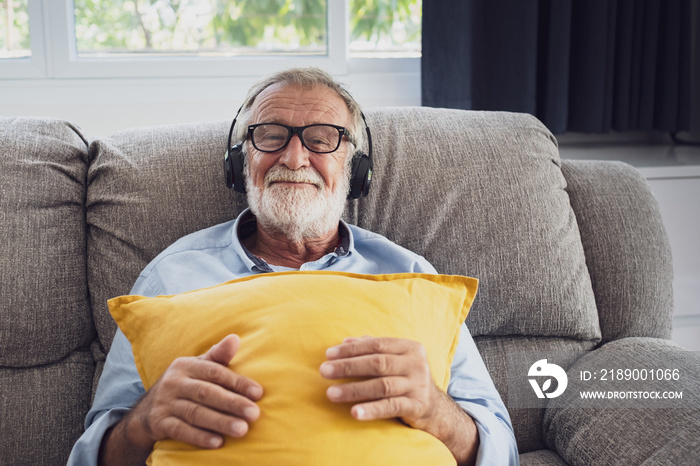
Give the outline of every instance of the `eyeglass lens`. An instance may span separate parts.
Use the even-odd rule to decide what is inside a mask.
[[[288,143],[294,131],[298,133],[305,147],[311,151],[319,153],[327,153],[335,151],[339,147],[342,136],[341,131],[336,126],[319,124],[300,128],[295,131],[290,127],[279,124],[263,124],[252,127],[251,137],[254,147],[260,151],[273,152],[280,150]]]

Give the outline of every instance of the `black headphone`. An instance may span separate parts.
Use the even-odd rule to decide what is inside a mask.
[[[370,130],[367,124],[364,114],[360,113],[365,126],[365,130],[367,135],[368,153],[357,150],[353,155],[351,170],[350,187],[348,195],[348,199],[358,199],[356,198],[367,196],[371,183],[373,170],[372,147],[372,142]],[[232,147],[231,142],[232,136],[236,122],[242,108],[241,106],[234,118],[229,131],[227,149],[224,159],[224,166],[227,188],[232,188],[237,192],[246,193],[244,173],[244,155],[242,150],[242,146],[238,144]]]

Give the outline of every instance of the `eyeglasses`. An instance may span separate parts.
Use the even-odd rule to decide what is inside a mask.
[[[275,152],[284,149],[288,144],[294,134],[298,135],[304,147],[312,152],[322,154],[334,152],[339,148],[343,135],[349,136],[347,129],[343,127],[329,124],[315,124],[297,127],[274,123],[261,123],[248,126],[248,130],[253,146],[260,152]]]

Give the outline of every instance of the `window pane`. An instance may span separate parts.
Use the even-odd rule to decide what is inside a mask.
[[[350,4],[351,26],[351,35],[350,52],[352,56],[421,57],[421,36],[422,0],[351,0]]]
[[[140,53],[201,55],[206,56],[284,54],[327,55],[327,0],[272,0],[260,1],[238,0],[74,0],[75,30],[78,56],[96,56]]]
[[[27,0],[0,0],[0,59],[5,58],[14,58],[27,57],[31,56],[29,33],[29,26],[27,10]]]

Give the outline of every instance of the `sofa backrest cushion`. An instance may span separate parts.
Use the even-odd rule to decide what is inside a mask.
[[[366,111],[373,136],[375,175],[369,197],[347,204],[346,220],[382,234],[429,259],[441,273],[475,276],[481,281],[480,291],[467,322],[473,335],[531,335],[596,340],[600,338],[596,307],[576,220],[571,208],[555,141],[546,128],[532,116],[499,112],[475,112],[421,108],[393,108]],[[90,287],[101,342],[108,348],[114,328],[105,304],[107,299],[128,292],[139,271],[160,251],[183,234],[233,218],[245,205],[243,197],[225,189],[222,162],[227,132],[227,122],[209,124],[172,126],[125,131],[92,143],[87,207]]]
[[[576,219],[565,190],[566,182],[561,172],[557,144],[550,132],[534,117],[524,114],[420,108],[391,108],[367,112],[375,146],[375,173],[369,197],[358,203],[350,219],[360,226],[382,234],[402,245],[423,255],[442,273],[472,276],[480,279],[480,289],[467,322],[473,335],[522,335],[563,337],[596,341],[600,336],[596,307]]]
[[[0,120],[0,216],[0,237],[3,243],[2,266],[0,270],[0,287],[2,294],[0,305],[0,366],[23,367],[45,364],[61,360],[78,347],[89,347],[93,334],[88,298],[85,262],[85,220],[84,201],[86,189],[87,144],[75,128],[58,120],[18,118]]]
[[[0,247],[0,396],[0,464],[65,464],[73,444],[82,432],[85,415],[89,407],[95,364],[89,348],[95,337],[87,288],[85,244],[86,227],[84,206],[88,160],[87,143],[76,127],[58,120],[34,118],[2,118],[0,122]]]
[[[128,293],[142,269],[160,252],[177,239],[191,232],[232,219],[246,206],[244,199],[225,186],[223,170],[223,159],[226,143],[228,124],[224,122],[127,129],[108,138],[93,141],[89,147],[93,160],[88,173],[87,217],[88,229],[88,272],[90,291],[100,343],[105,350],[109,350],[116,327],[107,307],[107,299]]]

